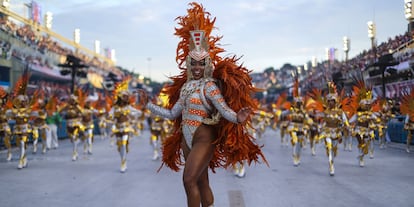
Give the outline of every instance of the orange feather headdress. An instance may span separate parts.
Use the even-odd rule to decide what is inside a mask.
[[[27,88],[30,76],[28,67],[27,65],[21,77],[16,81],[15,86],[13,92],[13,106],[18,107],[22,101],[29,101],[29,99],[26,93]]]
[[[188,56],[194,57],[198,59],[198,56],[204,56],[208,55],[211,60],[213,65],[216,65],[218,60],[222,59],[218,56],[219,53],[224,52],[224,49],[220,48],[217,43],[223,37],[215,36],[211,36],[211,33],[214,28],[214,25],[216,18],[211,18],[210,13],[206,12],[203,6],[194,2],[189,4],[191,8],[187,10],[188,15],[177,17],[176,19],[180,27],[175,29],[175,35],[182,39],[178,44],[176,52],[176,60],[179,66],[179,68],[185,70],[186,62]],[[207,52],[208,54],[204,53]]]

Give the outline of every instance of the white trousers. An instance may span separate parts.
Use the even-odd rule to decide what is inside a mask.
[[[58,125],[52,124],[48,124],[49,130],[47,130],[46,140],[47,148],[49,148],[49,149],[53,147],[53,148],[57,148],[58,146],[57,126]]]

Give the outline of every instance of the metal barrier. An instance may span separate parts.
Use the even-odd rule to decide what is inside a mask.
[[[404,122],[405,116],[399,116],[395,118],[390,120],[388,124],[388,133],[390,138],[392,142],[402,143],[406,143],[407,139],[407,133],[409,133],[405,130],[404,129]],[[414,144],[414,138],[411,142],[411,144]]]

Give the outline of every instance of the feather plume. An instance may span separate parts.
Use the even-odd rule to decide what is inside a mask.
[[[16,81],[13,92],[13,95],[14,97],[18,95],[26,95],[26,93],[28,82],[30,77],[28,65],[27,65],[23,72],[23,73],[20,78]]]
[[[411,87],[411,89],[410,93],[406,93],[402,96],[401,101],[400,110],[402,114],[407,115],[408,115],[410,120],[414,122],[414,87]]]
[[[47,113],[50,117],[57,109],[58,99],[56,95],[52,95],[49,99],[45,107]]]
[[[346,111],[350,118],[351,117],[357,112],[357,111],[360,105],[361,100],[367,99],[371,99],[372,97],[372,89],[368,86],[366,86],[365,82],[362,80],[357,80],[357,84],[352,87],[353,89],[352,95],[349,100],[347,105],[343,106],[342,108]]]
[[[326,101],[323,96],[322,91],[322,90],[316,88],[312,88],[311,91],[309,91],[307,95],[312,101],[307,103],[306,107],[308,110],[312,110],[314,109],[320,112],[322,112],[325,110],[326,106]]]

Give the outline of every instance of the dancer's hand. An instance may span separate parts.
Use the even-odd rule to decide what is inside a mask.
[[[237,121],[238,123],[242,123],[245,122],[245,121],[248,117],[252,111],[252,109],[248,107],[246,107],[241,109],[240,109],[238,113],[237,114]]]

